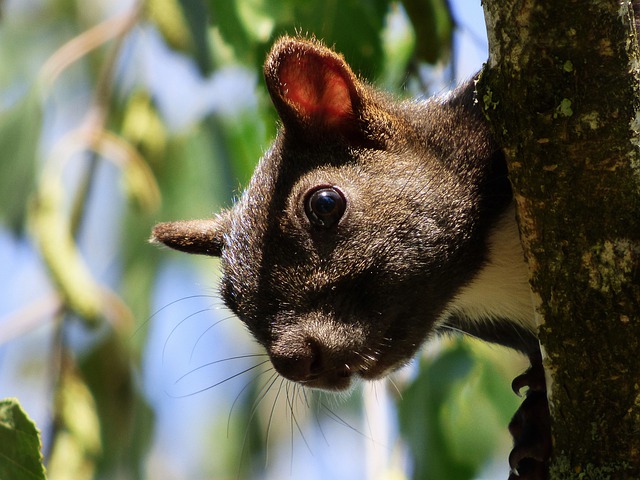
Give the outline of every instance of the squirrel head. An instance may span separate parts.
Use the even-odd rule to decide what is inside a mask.
[[[246,190],[236,204],[213,219],[165,223],[155,226],[152,240],[186,252],[221,257],[223,273],[221,292],[225,303],[234,311],[268,352],[276,370],[285,377],[311,387],[338,390],[348,387],[353,377],[375,379],[408,362],[432,331],[443,309],[459,287],[468,281],[483,261],[479,199],[486,163],[496,149],[473,106],[473,84],[447,97],[425,102],[397,102],[358,79],[342,56],[314,40],[284,37],[274,45],[264,65],[265,82],[282,124],[273,145],[262,158]]]

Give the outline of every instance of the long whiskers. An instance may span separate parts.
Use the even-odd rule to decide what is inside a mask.
[[[277,380],[280,378],[277,372],[274,372],[263,384],[258,390],[258,396],[254,401],[247,421],[244,433],[240,455],[241,460],[244,456],[246,447],[251,423],[261,403]],[[236,398],[229,414],[227,428],[227,435],[228,435],[231,416],[231,411],[243,392],[251,383],[248,382]],[[268,453],[268,435],[265,444],[265,458],[267,457]],[[252,382],[259,376],[272,370],[274,370],[271,368],[266,370],[255,376]]]
[[[271,361],[267,359],[257,364],[247,368],[224,379],[220,381],[201,389],[192,392],[188,394],[182,395],[173,395],[168,392],[166,393],[174,398],[183,398],[195,395],[212,389],[233,379],[238,377],[263,365]],[[201,366],[195,369],[180,377],[175,383],[176,384],[181,380],[189,375],[202,368],[205,368],[206,366],[228,360],[229,359],[224,359],[205,365]]]
[[[164,364],[167,345],[168,345],[169,341],[178,328],[188,320],[202,313],[209,312],[211,308],[204,308],[192,313],[188,315],[179,322],[172,328],[163,345],[162,354],[162,363]],[[214,325],[218,323],[217,321]]]
[[[206,328],[199,336],[192,348],[189,359],[189,362],[191,362],[193,358],[196,348],[204,336],[212,329],[221,323],[230,320],[236,317],[232,314],[231,314],[215,322],[211,325]]]
[[[356,433],[364,438],[370,439],[370,437],[352,425],[335,412],[325,403],[321,402],[320,404],[323,409],[327,415],[330,419]]]
[[[457,333],[468,336],[475,339],[480,340],[480,338],[459,328],[458,328],[446,323],[443,323],[437,326],[441,328]]]
[[[188,376],[189,376],[200,370],[210,366],[234,360],[259,357],[263,357],[267,354],[259,353],[257,354],[248,354],[229,357],[224,358],[213,361],[212,362],[208,362],[195,368],[184,374],[175,380],[174,384],[178,383]],[[265,360],[257,365],[261,365],[268,362],[268,360]]]
[[[154,318],[167,309],[181,302],[201,298],[207,298],[217,300],[219,303],[219,299],[215,295],[207,294],[196,294],[183,297],[170,302],[159,309],[152,314],[143,322],[135,329],[131,335],[132,338],[139,333],[141,329],[149,324]]]
[[[300,386],[296,384],[288,384],[285,388],[287,401],[290,411],[290,416],[298,431],[309,452],[313,455],[313,451],[310,447],[297,419],[294,408],[295,402],[295,398],[299,390]],[[289,385],[293,385],[293,391],[291,397],[289,394]],[[292,439],[292,443],[293,441],[293,425],[292,423],[291,433]],[[293,449],[293,443],[291,448]]]
[[[253,376],[246,382],[244,386],[236,396],[229,412],[227,424],[227,435],[229,435],[229,430],[233,411],[245,391],[261,376],[273,370],[273,372],[264,383],[258,391],[258,398],[254,400],[254,408],[252,408],[249,423],[253,417],[255,408],[257,408],[263,397],[266,396],[273,385],[279,379],[279,375],[272,367]]]
[[[273,419],[276,406],[282,390],[283,385],[288,381],[282,377],[276,377],[281,379],[280,384],[272,405],[269,415],[267,426],[266,439],[265,443],[268,446],[271,427]]]

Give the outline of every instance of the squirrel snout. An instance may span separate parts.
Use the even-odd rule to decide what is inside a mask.
[[[311,388],[337,391],[349,388],[352,376],[357,370],[350,366],[349,362],[345,360],[345,355],[337,355],[331,353],[328,349],[315,339],[307,337],[296,341],[290,341],[285,345],[281,345],[276,351],[270,352],[271,361],[276,371],[282,376],[287,379]]]

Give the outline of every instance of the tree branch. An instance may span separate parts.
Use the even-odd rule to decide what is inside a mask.
[[[491,58],[479,85],[479,96],[488,117],[506,153],[516,197],[522,241],[529,266],[548,378],[554,442],[552,478],[640,478],[640,241],[640,157],[638,152],[640,124],[638,47],[631,3],[600,0],[534,2],[530,0],[485,1]]]

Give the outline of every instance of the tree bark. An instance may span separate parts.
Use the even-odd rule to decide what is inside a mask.
[[[507,156],[516,200],[522,241],[529,267],[544,355],[551,412],[554,450],[551,469],[551,479],[613,479],[640,478],[640,145],[639,53],[631,3],[608,0],[484,0],[491,56],[478,85],[479,99]]]

